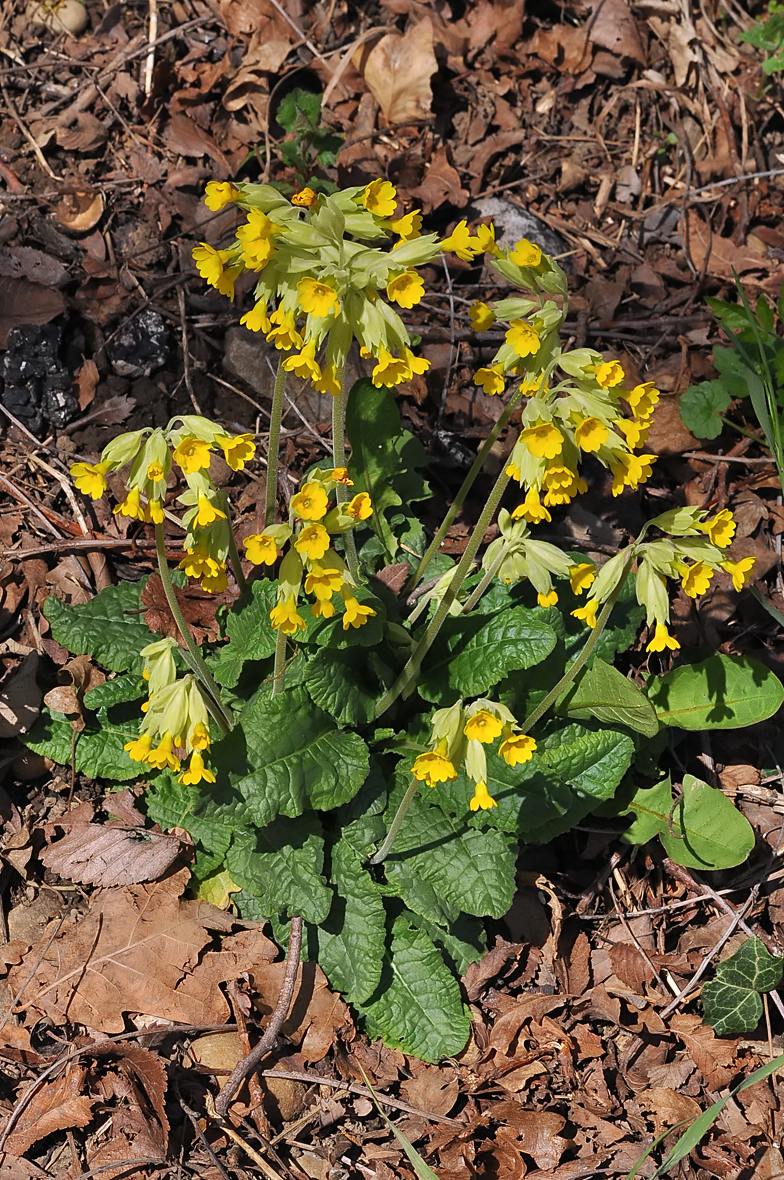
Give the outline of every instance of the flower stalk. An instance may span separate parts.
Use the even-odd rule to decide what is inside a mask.
[[[346,382],[345,368],[339,377],[340,393],[333,397],[332,412],[333,460],[335,468],[346,468],[345,428]],[[359,565],[355,538],[351,532],[346,532],[343,537],[348,568],[355,583],[359,583]],[[338,483],[335,490],[338,505],[348,502],[349,496],[347,487],[343,483]]]
[[[272,525],[275,519],[277,499],[280,439],[286,372],[283,366],[283,357],[281,357],[276,374],[270,418],[265,499],[265,527]]]

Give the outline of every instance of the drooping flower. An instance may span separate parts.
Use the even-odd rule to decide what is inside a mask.
[[[533,426],[522,430],[519,436],[519,441],[523,443],[531,454],[537,458],[554,459],[563,449],[564,435],[551,422],[541,422]]]
[[[266,301],[260,301],[255,304],[253,308],[240,318],[240,324],[251,331],[268,333],[271,328],[271,323],[267,313],[267,306]]]
[[[609,435],[609,429],[601,420],[595,417],[589,417],[581,421],[575,431],[575,441],[580,449],[587,453],[593,453],[599,450],[606,441]]]
[[[549,590],[551,591],[545,593],[541,592],[537,594],[537,602],[540,607],[545,608],[555,606],[558,601],[558,592],[554,589]]]
[[[267,341],[274,344],[278,350],[289,351],[294,347],[301,348],[304,340],[296,327],[296,318],[292,313],[284,312],[283,308],[279,307],[269,316],[271,323],[276,325],[266,336]]]
[[[499,737],[503,730],[503,721],[486,709],[480,709],[467,719],[463,732],[469,740],[475,740],[487,745]]]
[[[396,190],[390,181],[379,178],[369,183],[359,196],[358,200],[369,213],[381,218],[389,218],[393,216],[396,206]]]
[[[370,495],[365,492],[360,492],[354,496],[346,506],[346,510],[350,516],[354,517],[358,521],[362,521],[371,517],[373,513],[372,501]]]
[[[655,628],[654,636],[646,647],[646,651],[651,652],[661,652],[667,649],[672,650],[676,650],[680,648],[680,643],[669,633],[665,624],[657,621]]]
[[[294,543],[294,549],[308,559],[315,562],[320,561],[324,556],[329,548],[330,542],[329,534],[322,524],[314,523],[309,525],[300,532]]]
[[[731,512],[727,509],[722,509],[710,520],[700,523],[696,523],[696,528],[705,533],[713,544],[722,549],[727,547],[731,542],[737,527]]]
[[[105,476],[111,465],[102,461],[95,464],[83,462],[75,462],[70,469],[70,474],[77,489],[84,495],[88,495],[94,500],[101,499],[108,486]]]
[[[412,374],[424,374],[431,366],[431,361],[425,358],[416,356],[409,347],[404,347],[402,351],[402,360],[404,360]]]
[[[626,486],[634,490],[650,477],[652,465],[658,457],[654,455],[637,455],[620,453],[615,462],[611,462],[610,469],[613,476],[612,491],[613,496],[619,496]]]
[[[734,588],[736,592],[740,592],[743,587],[751,578],[751,572],[756,561],[755,557],[746,557],[735,562],[727,560],[721,563],[722,568],[731,575]]]
[[[226,514],[218,508],[208,496],[199,494],[197,504],[197,510],[195,521],[199,528],[206,528],[219,519],[227,519]]]
[[[113,509],[113,514],[120,515],[141,521],[146,521],[147,517],[146,510],[140,506],[140,491],[138,487],[133,487],[129,491],[125,501],[116,505]]]
[[[185,436],[178,444],[173,453],[173,459],[181,468],[184,474],[189,475],[203,469],[209,469],[211,457],[211,443],[204,439],[193,436]]]
[[[488,331],[492,326],[496,318],[494,313],[487,303],[480,301],[476,301],[470,305],[468,313],[473,327],[475,331],[480,332]]]
[[[524,519],[530,523],[536,524],[545,521],[549,522],[553,519],[547,508],[543,506],[540,500],[538,489],[532,486],[528,490],[522,503],[512,511],[511,515],[514,520]]]
[[[302,379],[314,382],[322,378],[321,369],[315,358],[316,342],[315,337],[303,346],[301,353],[288,357],[283,363],[284,370],[291,372]]]
[[[298,629],[304,630],[306,626],[305,620],[297,613],[295,600],[293,596],[277,604],[270,612],[270,619],[272,627],[288,635],[295,634]]]
[[[246,537],[243,543],[247,559],[254,565],[273,565],[277,559],[278,548],[275,539],[271,536],[263,534],[254,534]]]
[[[584,622],[593,630],[597,624],[597,611],[600,604],[597,599],[593,598],[587,601],[585,605],[572,611],[571,615],[579,620]]]
[[[324,318],[334,311],[337,315],[340,309],[340,303],[336,290],[327,284],[307,277],[300,280],[297,284],[297,289],[299,293],[299,304],[304,312],[318,318]]]
[[[234,257],[230,250],[218,250],[207,243],[203,242],[192,249],[192,256],[200,275],[209,284],[233,300],[234,294],[234,280],[241,270],[241,266],[234,266],[226,268],[225,264]]]
[[[145,760],[150,766],[160,770],[167,768],[175,772],[180,771],[180,760],[173,752],[173,738],[171,733],[167,731],[162,735],[158,747],[149,751]]]
[[[241,245],[242,260],[249,270],[261,271],[267,264],[272,256],[274,249],[273,236],[280,233],[280,227],[270,220],[264,212],[256,207],[248,211],[248,221],[236,230],[236,237]]]
[[[239,190],[229,182],[221,182],[211,181],[206,184],[204,199],[207,208],[214,212],[218,212],[228,204],[236,200],[239,195]]]
[[[546,490],[544,504],[549,507],[569,503],[577,494],[584,494],[587,490],[587,485],[577,472],[562,464],[555,464],[548,467],[543,477],[543,485]]]
[[[603,362],[596,366],[595,373],[595,377],[598,384],[605,389],[609,389],[614,387],[624,380],[625,374],[621,364],[616,360],[607,362]]]
[[[133,739],[124,745],[124,749],[134,761],[146,762],[149,753],[151,748],[152,738],[150,733],[143,733],[138,737]]]
[[[334,605],[330,599],[316,599],[315,603],[311,607],[311,613],[314,618],[323,618],[327,619],[333,617],[335,613],[335,609]]]
[[[466,220],[461,220],[450,235],[439,243],[439,248],[443,251],[452,252],[465,261],[473,261],[475,252],[472,243],[472,239]]]
[[[479,368],[474,376],[473,383],[481,387],[484,393],[488,395],[497,395],[504,392],[505,385],[502,366],[498,365],[486,366]]]
[[[682,588],[688,596],[694,598],[705,593],[708,589],[714,572],[712,568],[703,561],[697,561],[693,565],[683,567]]]
[[[490,224],[480,223],[476,229],[476,234],[471,243],[477,253],[488,253],[495,257],[500,256],[502,252],[495,240],[495,228],[494,224]]]
[[[579,596],[592,585],[596,577],[596,568],[592,563],[588,562],[571,566],[569,572],[569,578],[572,591],[575,595]]]
[[[412,767],[412,773],[415,778],[426,783],[429,787],[434,787],[441,782],[454,781],[457,777],[457,770],[446,755],[446,742],[442,741],[435,750],[429,751],[417,756]]]
[[[420,302],[425,293],[424,281],[415,269],[408,269],[390,280],[386,288],[386,292],[389,299],[405,309],[410,309]]]
[[[328,502],[328,496],[323,487],[318,483],[311,481],[305,483],[298,492],[292,497],[290,507],[292,514],[302,520],[315,521],[322,519],[326,514]]]
[[[539,266],[542,259],[542,251],[540,247],[526,239],[522,239],[515,244],[509,255],[509,260],[521,267],[530,268]]]
[[[200,721],[194,727],[191,736],[191,745],[194,749],[201,750],[209,748],[210,744],[210,737],[209,732],[205,723]]]
[[[339,592],[343,585],[343,573],[341,569],[330,566],[324,566],[319,561],[312,565],[305,579],[305,593],[313,594],[316,598],[326,600],[331,598],[333,594]]]
[[[342,619],[342,627],[345,632],[350,626],[358,628],[367,622],[368,618],[377,614],[374,609],[361,603],[354,597],[350,595],[345,595],[344,600],[345,610]]]
[[[399,235],[402,242],[414,240],[421,236],[422,220],[422,215],[419,209],[416,209],[396,220],[392,220],[389,224],[391,231]]]
[[[204,758],[198,750],[194,750],[191,755],[188,769],[179,775],[178,781],[183,784],[188,785],[195,785],[202,781],[213,783],[217,780],[213,771],[205,767]]]
[[[498,753],[512,767],[530,761],[537,747],[536,741],[530,736],[524,734],[510,733],[499,746]]]
[[[222,593],[227,589],[228,583],[227,573],[225,564],[220,564],[217,570],[209,573],[203,576],[200,583],[201,589],[209,593]]]
[[[645,445],[650,427],[650,423],[644,420],[620,418],[616,420],[615,424],[624,436],[630,450],[635,450]]]
[[[496,801],[490,796],[485,782],[480,781],[475,784],[475,793],[469,803],[470,811],[476,811],[480,809],[487,810],[497,806]]]
[[[372,381],[374,386],[378,388],[385,386],[393,386],[409,380],[411,376],[411,369],[404,359],[393,355],[383,346],[378,349],[377,363],[372,372]]]
[[[234,471],[242,471],[246,463],[250,461],[255,455],[255,445],[252,434],[246,433],[234,436],[220,435],[216,436],[215,441],[220,447],[227,465]]]
[[[520,318],[511,321],[506,334],[506,342],[520,358],[536,354],[541,347],[541,340],[535,328],[525,320]]]
[[[314,388],[323,393],[328,394],[334,397],[338,397],[341,392],[341,386],[336,365],[332,362],[328,362],[321,370],[321,376],[313,381]]]
[[[660,394],[651,381],[635,386],[632,390],[620,394],[628,403],[637,419],[647,419],[652,413],[655,406],[659,400]]]

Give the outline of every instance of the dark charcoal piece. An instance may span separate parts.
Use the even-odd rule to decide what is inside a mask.
[[[162,367],[168,359],[171,347],[169,333],[164,320],[157,312],[148,307],[126,325],[111,342],[107,344],[106,350],[115,372],[122,377],[149,377],[153,371]]]
[[[59,326],[49,324],[44,326],[24,325],[9,330],[3,368],[4,384],[2,404],[33,433],[41,434],[46,423],[61,429],[78,415],[79,407],[72,390],[72,377],[58,357],[63,331]]]

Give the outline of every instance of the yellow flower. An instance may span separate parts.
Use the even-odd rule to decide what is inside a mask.
[[[487,810],[497,806],[496,801],[490,796],[485,782],[479,782],[475,784],[475,792],[469,804],[471,810],[476,811],[480,809]]]
[[[294,544],[296,551],[305,555],[310,561],[320,561],[324,556],[329,548],[330,542],[329,534],[322,524],[314,523],[303,529],[299,534]]]
[[[505,339],[507,343],[519,357],[523,358],[529,355],[535,355],[541,347],[541,339],[533,326],[522,319],[511,320]]]
[[[346,507],[347,513],[358,521],[362,521],[367,519],[372,516],[373,510],[371,498],[367,492],[360,492],[353,497]]]
[[[70,474],[77,489],[84,495],[88,495],[94,500],[101,498],[109,485],[104,474],[109,470],[110,464],[101,462],[94,464],[83,462],[75,462],[70,469]]]
[[[622,493],[624,487],[635,489],[650,477],[652,465],[658,457],[654,455],[636,455],[623,453],[618,456],[617,462],[610,464],[610,469],[613,476],[612,491],[613,496],[617,496]]]
[[[595,579],[596,575],[595,567],[591,562],[577,564],[570,567],[569,572],[570,585],[573,593],[578,596],[591,586]]]
[[[214,212],[221,211],[227,204],[236,200],[239,195],[239,190],[229,182],[218,182],[212,181],[206,184],[204,200],[208,208]]]
[[[509,259],[518,266],[526,268],[539,266],[542,259],[542,251],[540,247],[526,239],[522,239],[515,244],[509,255]]]
[[[173,753],[173,737],[168,731],[162,737],[159,746],[154,750],[150,750],[146,758],[147,763],[157,769],[169,768],[177,773],[180,769],[180,761]]]
[[[535,426],[527,428],[521,431],[519,439],[534,457],[550,459],[554,458],[562,452],[564,437],[561,433],[551,422],[540,422]]]
[[[246,463],[254,457],[256,449],[252,434],[246,433],[234,436],[218,435],[215,440],[221,448],[227,465],[234,471],[242,471]]]
[[[347,467],[338,467],[329,472],[329,478],[342,485],[348,487],[354,486],[354,481],[349,478]]]
[[[453,764],[446,756],[446,743],[442,742],[435,750],[421,754],[416,758],[412,767],[412,773],[415,778],[433,788],[440,782],[453,781],[457,778],[457,771]]]
[[[249,269],[258,271],[264,268],[274,252],[273,235],[281,232],[279,226],[272,222],[262,210],[254,208],[248,212],[248,221],[236,230],[236,238],[240,242],[243,262]]]
[[[361,604],[354,596],[346,596],[344,600],[345,610],[342,619],[342,626],[344,631],[348,630],[349,626],[358,628],[367,622],[368,618],[376,615],[376,611],[368,606]]]
[[[473,329],[478,332],[483,332],[489,330],[495,321],[495,315],[491,308],[485,303],[481,301],[476,301],[470,305],[468,313]]]
[[[439,243],[440,250],[452,252],[465,261],[473,261],[475,252],[466,220],[461,220],[450,235]]]
[[[153,482],[158,482],[165,478],[165,473],[161,464],[157,462],[153,462],[148,466],[147,473],[147,479]]]
[[[474,740],[487,744],[495,740],[503,732],[503,722],[496,716],[485,709],[480,709],[467,720],[463,731],[468,740]]]
[[[504,758],[508,765],[513,766],[530,761],[537,747],[536,741],[528,735],[520,734],[510,734],[500,745],[498,751],[499,755]]]
[[[340,310],[340,303],[336,291],[327,284],[307,277],[300,280],[297,284],[297,289],[299,293],[299,305],[306,314],[312,315],[316,318],[324,318],[334,311],[336,315]]]
[[[131,759],[135,761],[146,762],[151,746],[152,741],[150,733],[143,733],[137,738],[125,744],[123,748],[128,752]]]
[[[752,570],[756,560],[754,557],[745,557],[736,562],[727,560],[721,563],[722,568],[731,575],[734,589],[739,592],[750,579]]]
[[[129,492],[125,501],[115,506],[113,510],[113,514],[117,514],[141,521],[146,521],[147,515],[145,509],[140,506],[140,492],[138,487],[133,487]]]
[[[422,220],[422,216],[420,210],[416,209],[398,219],[391,221],[389,227],[393,233],[399,234],[401,240],[397,245],[407,241],[413,240],[421,236]]]
[[[670,635],[665,624],[657,621],[654,636],[646,647],[646,651],[651,652],[661,652],[667,649],[672,650],[676,650],[680,648],[680,644],[674,637]]]
[[[328,500],[327,493],[321,485],[315,482],[306,482],[299,491],[292,497],[290,508],[293,515],[303,520],[320,520],[326,515]]]
[[[191,737],[191,746],[199,751],[210,747],[210,739],[209,732],[206,726],[203,722],[198,722],[194,727]]]
[[[368,184],[358,198],[366,210],[377,217],[388,218],[393,216],[396,206],[396,189],[389,181],[379,178]]]
[[[179,775],[178,782],[187,785],[194,785],[202,781],[213,783],[216,781],[215,773],[205,767],[203,756],[197,751],[192,752],[188,769]]]
[[[148,516],[150,521],[156,524],[162,524],[165,518],[165,514],[161,500],[149,499],[146,512],[146,516]]]
[[[651,416],[652,412],[660,397],[660,392],[649,382],[635,386],[631,391],[621,394],[628,403],[633,412],[638,419],[645,419]]]
[[[579,448],[588,454],[598,451],[608,438],[609,430],[597,417],[590,417],[581,421],[575,431],[575,440]]]
[[[225,262],[232,257],[231,252],[227,250],[218,250],[207,243],[203,242],[192,249],[192,255],[199,274],[213,287],[217,287],[223,273]]]
[[[544,499],[544,503],[547,507],[569,503],[572,498],[587,491],[587,483],[571,468],[557,464],[549,467],[543,477],[543,486],[547,489]]]
[[[473,383],[481,387],[484,393],[488,395],[496,395],[504,392],[505,384],[503,375],[503,371],[500,365],[494,365],[481,367],[474,375]]]
[[[552,589],[547,593],[537,593],[537,601],[539,606],[545,608],[556,605],[558,601],[558,592]]]
[[[619,419],[614,422],[616,426],[624,436],[630,450],[635,450],[645,445],[650,427],[650,423],[633,418],[634,419]]]
[[[299,629],[305,630],[306,625],[304,619],[297,613],[295,600],[292,595],[282,603],[278,603],[270,612],[271,625],[277,630],[281,630],[285,634],[290,635],[295,633]]]
[[[267,306],[266,301],[260,301],[255,304],[253,308],[240,318],[240,324],[251,331],[268,333],[271,328],[271,322],[267,315]]]
[[[341,590],[343,583],[343,576],[341,571],[332,567],[325,567],[316,562],[310,570],[305,579],[305,593],[311,593],[318,599],[327,600],[331,598],[333,594]]]
[[[184,570],[188,577],[199,578],[217,573],[221,564],[211,557],[203,544],[199,544],[193,548],[186,550],[186,557],[181,560],[178,567]]]
[[[386,288],[387,297],[403,308],[409,309],[416,305],[424,297],[424,281],[415,269],[408,269],[391,279]]]
[[[621,364],[616,360],[607,362],[603,362],[596,366],[595,371],[595,379],[600,386],[605,389],[609,389],[619,384],[624,380],[625,374]]]
[[[698,561],[690,567],[681,567],[683,573],[682,588],[688,596],[694,598],[705,593],[708,589],[714,572],[712,568],[702,561]]]
[[[585,605],[571,612],[571,615],[579,620],[584,622],[592,629],[596,628],[597,621],[596,617],[599,604],[598,600],[594,598],[587,601]]]
[[[179,442],[173,453],[174,460],[186,475],[195,473],[203,468],[209,468],[210,460],[211,442],[192,436],[187,436]]]
[[[209,593],[221,593],[227,589],[228,581],[225,565],[222,565],[214,572],[209,573],[202,577],[200,584],[200,588]]]
[[[293,194],[291,198],[291,203],[298,207],[310,208],[317,202],[317,195],[313,189],[306,186],[301,190]]]
[[[538,490],[534,487],[530,487],[523,502],[515,508],[511,514],[512,518],[516,520],[522,519],[535,524],[544,521],[550,522],[552,518],[548,510],[541,503]]]
[[[488,253],[496,257],[500,256],[502,252],[496,243],[495,238],[495,226],[492,224],[479,224],[476,229],[476,234],[472,241],[472,245],[477,253]]]
[[[314,388],[323,393],[336,397],[340,395],[341,391],[341,384],[338,378],[337,368],[333,362],[329,362],[322,368],[320,378],[313,381]]]
[[[335,613],[335,607],[330,599],[317,599],[315,603],[311,606],[311,614],[316,618],[322,617],[326,619],[333,617]]]
[[[195,519],[195,523],[201,528],[205,528],[212,524],[216,519],[227,519],[226,514],[219,510],[206,495],[198,494],[197,513]]]
[[[296,327],[296,319],[292,313],[284,312],[281,306],[271,314],[270,321],[278,326],[270,331],[266,337],[267,341],[274,344],[278,350],[288,351],[295,347],[301,348],[304,340]]]
[[[410,380],[412,373],[408,364],[403,358],[395,357],[382,345],[379,349],[377,363],[372,372],[372,382],[375,387],[392,386]]]
[[[283,363],[284,369],[288,372],[293,372],[302,379],[316,381],[321,378],[321,369],[315,358],[316,340],[312,338],[303,348],[300,354],[289,357]]]
[[[721,509],[713,519],[696,524],[696,528],[705,533],[713,544],[722,549],[727,547],[731,542],[737,527],[731,512],[727,509]]]
[[[255,534],[247,536],[243,543],[247,558],[253,565],[273,565],[277,559],[277,544],[273,537],[263,534]]]

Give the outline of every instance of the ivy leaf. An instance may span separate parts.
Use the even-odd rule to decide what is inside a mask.
[[[396,919],[393,926],[389,953],[384,965],[381,983],[374,998],[357,1006],[371,1037],[381,1036],[389,1047],[397,1047],[427,1062],[434,1062],[460,1053],[466,1044],[470,1029],[470,1022],[460,996],[459,985],[431,940],[424,931],[415,927],[404,913]]]
[[[125,782],[139,777],[142,769],[140,764],[133,762],[123,748],[126,742],[138,734],[138,710],[133,709],[133,718],[123,725],[114,724],[108,719],[105,708],[100,710],[95,722],[76,735],[74,758],[76,770],[92,778],[107,779],[118,782]],[[24,738],[25,745],[40,754],[64,766],[71,766],[73,728],[66,716],[44,707],[39,717]]]
[[[784,685],[772,671],[756,660],[717,653],[699,663],[679,667],[661,677],[653,677],[648,686],[648,696],[655,709],[662,726],[672,726],[686,730],[731,729],[746,727],[767,719],[776,713],[784,700]]]
[[[104,667],[120,672],[129,671],[141,676],[143,662],[139,653],[142,648],[151,642],[153,637],[143,618],[141,595],[145,582],[126,583],[104,589],[87,603],[71,606],[50,595],[43,604],[42,610],[50,625],[52,638],[74,654],[89,654]]]
[[[331,909],[333,895],[322,874],[324,859],[324,839],[320,822],[313,813],[308,813],[295,820],[279,819],[255,832],[242,832],[235,836],[226,856],[226,867],[234,881],[258,899],[262,912],[269,917],[285,910],[290,915],[301,915],[305,921],[318,925],[325,921]]]
[[[307,669],[305,684],[314,702],[333,716],[339,724],[366,724],[372,720],[375,705],[394,678],[392,670],[377,653],[356,647],[339,650],[327,647],[317,652]]]
[[[337,891],[329,916],[317,931],[318,960],[332,987],[344,993],[351,1002],[360,1003],[370,998],[380,982],[386,939],[386,915],[381,891],[363,866],[350,844],[341,838],[332,850],[331,863],[331,881]]]
[[[277,585],[266,578],[250,584],[251,600],[244,598],[234,604],[226,617],[225,629],[229,642],[220,648],[216,658],[210,661],[211,670],[219,685],[232,688],[237,685],[245,662],[265,660],[274,654],[276,643],[276,633],[270,623],[269,615],[276,602]]]
[[[637,819],[621,838],[628,844],[643,844],[658,835],[665,850],[672,860],[685,867],[712,871],[736,866],[746,860],[755,843],[754,831],[746,818],[721,791],[687,773],[683,780],[681,797],[674,806],[670,778],[663,779],[651,789],[639,789],[620,814],[635,814]]]
[[[724,421],[721,416],[730,406],[732,399],[722,380],[718,379],[697,384],[684,391],[680,398],[679,405],[680,416],[687,429],[698,438],[707,440],[718,437],[722,432]]]
[[[370,754],[363,740],[355,733],[339,731],[331,717],[311,701],[303,686],[274,696],[255,698],[243,713],[240,722],[247,746],[247,760],[253,771],[239,778],[235,785],[246,800],[254,822],[262,828],[278,815],[298,816],[307,808],[332,809],[352,798],[367,777]]]
[[[543,661],[554,649],[557,639],[555,632],[532,612],[522,607],[515,607],[491,616],[476,615],[447,617],[429,654],[426,671],[418,685],[419,694],[426,700],[438,703],[452,702],[459,697],[481,695],[500,680],[512,669],[527,669]]]
[[[734,1035],[755,1031],[763,1011],[763,1005],[760,994],[774,990],[781,982],[784,959],[771,955],[760,938],[750,937],[736,952],[717,967],[714,979],[703,986],[701,995],[704,1013],[704,1023],[709,1024],[717,1035]]]
[[[659,730],[659,722],[655,710],[648,699],[637,686],[610,665],[595,657],[591,667],[585,669],[557,705],[558,711],[567,713],[572,718],[586,720],[592,717],[607,724],[623,725],[648,737],[654,736]]]

